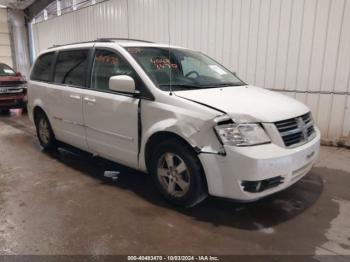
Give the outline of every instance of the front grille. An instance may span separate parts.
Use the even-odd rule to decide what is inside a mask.
[[[315,132],[313,124],[313,120],[310,112],[306,114],[295,118],[279,121],[275,123],[275,124],[281,136],[286,147],[293,147],[307,142],[314,136]]]
[[[0,86],[7,86],[5,87],[10,86],[18,86],[24,84],[24,82],[22,81],[0,81]]]
[[[3,88],[5,87],[0,87],[0,96],[3,95],[17,93],[21,93],[25,90],[21,87],[11,87]]]

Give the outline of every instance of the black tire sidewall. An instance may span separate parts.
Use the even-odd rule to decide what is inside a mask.
[[[52,130],[51,125],[45,113],[42,112],[37,115],[35,123],[36,123],[36,130],[38,139],[40,144],[43,148],[47,150],[54,149],[56,148],[56,142],[54,134]],[[48,143],[44,143],[41,138],[39,132],[39,124],[42,119],[47,122],[47,124],[49,131],[49,139]]]
[[[0,113],[3,115],[9,115],[10,113],[10,109],[0,109]]]
[[[150,164],[150,172],[157,188],[165,199],[174,204],[179,206],[186,207],[190,207],[198,203],[202,200],[207,196],[207,192],[205,184],[203,180],[203,171],[201,165],[197,156],[186,144],[181,141],[175,140],[171,140],[166,142],[160,143],[154,151],[151,157]],[[184,196],[180,197],[176,197],[169,195],[160,182],[157,173],[157,169],[159,160],[161,156],[167,152],[175,154],[182,158],[186,165],[189,171],[190,183],[190,187],[188,191]]]

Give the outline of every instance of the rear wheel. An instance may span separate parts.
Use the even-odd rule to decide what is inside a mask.
[[[47,116],[42,112],[38,112],[36,118],[36,122],[35,120],[37,134],[40,144],[44,149],[48,150],[55,149],[56,147],[56,140]]]
[[[201,165],[198,158],[194,152],[190,149],[188,145],[177,139],[172,139],[158,145],[154,151],[151,158],[150,169],[153,179],[158,189],[165,199],[174,204],[185,207],[190,207],[197,204],[206,198],[207,192],[203,177],[203,173]]]

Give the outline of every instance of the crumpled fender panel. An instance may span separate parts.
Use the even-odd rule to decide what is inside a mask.
[[[146,171],[145,158],[144,153],[146,143],[153,134],[163,131],[171,132],[185,139],[191,146],[204,152],[216,153],[221,150],[222,146],[217,138],[213,128],[216,124],[214,120],[218,115],[223,115],[220,112],[186,100],[177,101],[174,99],[175,103],[179,102],[179,105],[172,105],[156,101],[143,101],[141,108],[143,136],[142,138],[139,162],[139,166],[141,170]]]

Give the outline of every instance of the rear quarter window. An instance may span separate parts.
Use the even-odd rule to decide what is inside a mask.
[[[31,80],[34,80],[47,82],[51,81],[52,71],[52,67],[54,59],[54,53],[48,53],[40,56],[36,61],[30,77]]]

